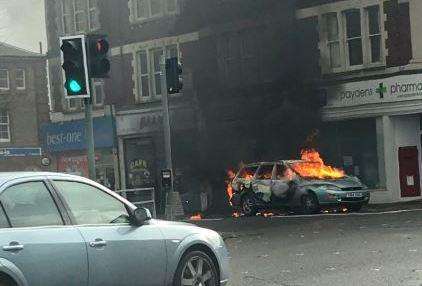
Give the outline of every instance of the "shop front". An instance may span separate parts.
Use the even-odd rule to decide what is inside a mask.
[[[41,130],[44,148],[51,158],[56,164],[58,173],[60,172],[88,177],[88,163],[85,130],[85,125],[83,120],[46,124],[42,126]],[[95,149],[96,181],[115,191],[116,189],[116,174],[117,168],[115,168],[117,161],[115,154],[112,117],[99,117],[94,119],[94,137]]]
[[[422,112],[422,74],[411,74],[354,82],[348,82],[341,84],[327,87],[327,103],[323,110],[324,125],[322,129],[322,146],[329,159],[345,169],[347,173],[358,177],[372,190],[371,203],[387,203],[421,199],[421,123],[420,116]]]

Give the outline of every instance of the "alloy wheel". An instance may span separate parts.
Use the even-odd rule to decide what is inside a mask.
[[[211,265],[211,262],[204,258],[199,256],[194,256],[189,259],[184,266],[182,271],[181,282],[181,286],[212,286],[216,285],[216,278]]]

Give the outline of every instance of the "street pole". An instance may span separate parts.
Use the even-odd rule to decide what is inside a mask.
[[[166,162],[166,168],[171,171],[171,182],[170,189],[166,197],[166,206],[165,210],[167,219],[173,220],[177,217],[180,217],[184,215],[183,207],[181,201],[179,193],[174,190],[174,173],[172,160],[171,135],[171,131],[170,116],[168,98],[167,80],[166,69],[166,57],[164,52],[161,61],[161,91],[162,97],[163,119],[164,141],[165,154]]]
[[[84,98],[85,110],[85,116],[86,136],[87,150],[88,164],[89,178],[92,180],[96,180],[95,160],[94,137],[93,129],[92,106],[92,102],[91,98]],[[89,87],[91,90],[91,79],[90,81]]]

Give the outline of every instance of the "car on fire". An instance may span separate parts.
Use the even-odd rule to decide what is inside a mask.
[[[325,165],[322,161],[284,160],[285,161],[255,163],[244,166],[233,179],[229,186],[231,190],[231,204],[235,210],[241,211],[244,215],[251,216],[261,211],[278,208],[285,208],[295,211],[299,210],[307,214],[316,213],[320,211],[322,207],[345,207],[352,211],[358,211],[369,202],[370,195],[366,186],[356,177],[348,176],[339,170]]]

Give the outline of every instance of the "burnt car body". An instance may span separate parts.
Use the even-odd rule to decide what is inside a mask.
[[[297,160],[290,161],[265,162],[246,165],[240,170],[231,182],[231,187],[233,191],[233,195],[231,198],[231,203],[234,209],[242,211],[246,215],[255,215],[257,212],[269,209],[284,208],[295,211],[299,210],[305,213],[315,213],[321,210],[322,207],[342,206],[347,208],[352,211],[359,211],[363,206],[369,202],[370,195],[366,186],[360,182],[358,178],[345,175],[340,178],[322,178],[305,177],[301,175],[295,170],[295,165],[308,162]]]

